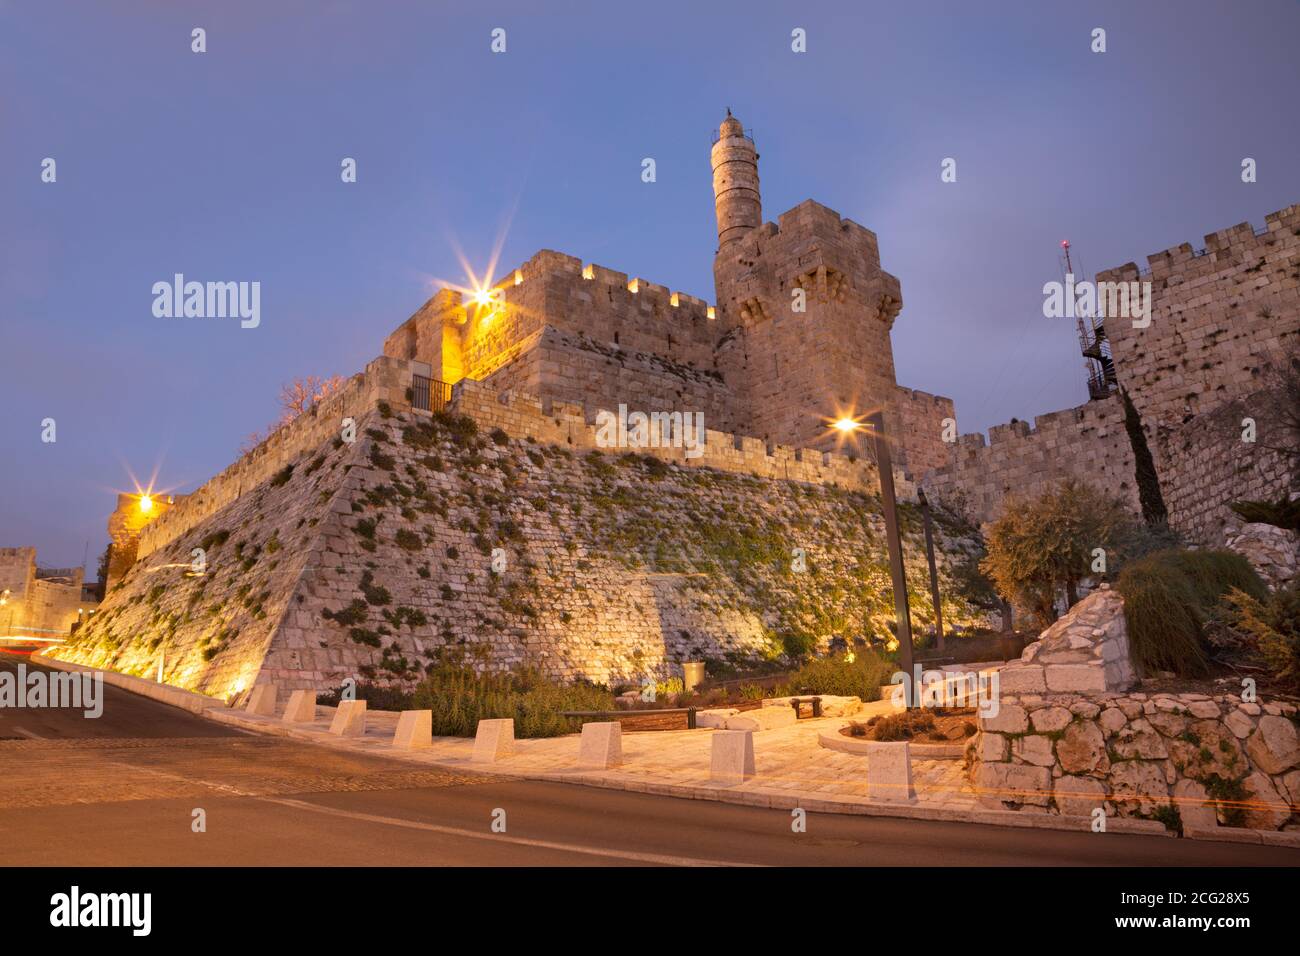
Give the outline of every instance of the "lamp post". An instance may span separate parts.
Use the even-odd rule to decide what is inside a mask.
[[[896,625],[900,667],[907,676],[906,688],[913,682],[913,652],[909,605],[907,593],[892,467],[892,458],[884,428],[883,413],[877,410],[868,416],[867,421],[873,435],[876,462],[879,475],[896,616]],[[913,688],[913,692],[905,697],[905,703],[909,708],[919,697],[919,688]]]
[[[925,542],[929,572],[930,589],[935,617],[937,648],[941,652],[944,648],[944,631],[940,596],[938,587],[936,561],[933,540],[931,511],[923,489],[918,488],[918,497],[923,518]]]

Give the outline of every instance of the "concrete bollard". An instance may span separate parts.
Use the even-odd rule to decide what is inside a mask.
[[[257,684],[252,690],[245,707],[246,712],[256,715],[274,716],[277,708],[277,686],[273,683]]]
[[[753,740],[753,730],[722,730],[713,732],[711,744],[711,760],[710,777],[713,782],[728,786],[740,784],[755,776],[755,766]]]
[[[870,742],[866,743],[867,765],[867,797],[870,802],[897,803],[915,803],[916,797],[911,776],[909,744],[905,742]]]
[[[294,723],[309,723],[315,720],[316,712],[316,692],[312,690],[294,690],[291,694],[282,717],[284,721]]]
[[[422,749],[431,747],[432,710],[409,710],[400,712],[398,725],[393,740],[393,747],[401,749]]]
[[[615,722],[585,723],[582,728],[578,764],[585,769],[610,769],[622,765],[621,736],[621,723]]]
[[[367,704],[366,700],[342,700],[339,704],[329,729],[331,734],[349,737],[364,736],[365,728]]]
[[[481,763],[493,762],[514,754],[514,719],[506,719],[484,719],[479,721],[476,731],[475,742],[471,761]]]

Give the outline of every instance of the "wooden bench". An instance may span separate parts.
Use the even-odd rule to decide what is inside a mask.
[[[562,716],[581,719],[583,721],[617,721],[623,729],[630,732],[692,729],[696,728],[696,707],[634,710],[562,712]]]

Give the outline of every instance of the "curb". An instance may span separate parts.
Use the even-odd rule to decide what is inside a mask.
[[[103,682],[147,698],[200,715],[211,709],[228,710],[228,704],[221,699],[160,683],[147,678],[137,677],[110,670],[91,667],[33,654],[31,659],[34,663],[60,671],[75,673],[92,673],[103,674]]]

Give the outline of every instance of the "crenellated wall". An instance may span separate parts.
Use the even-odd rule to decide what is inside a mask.
[[[928,473],[920,483],[932,499],[963,510],[971,519],[981,523],[997,518],[1007,498],[1036,497],[1064,478],[1077,478],[1126,502],[1135,513],[1140,511],[1132,449],[1124,423],[1123,407],[1117,396],[1037,417],[1033,426],[1021,420],[990,428],[988,441],[979,433],[960,436],[953,463]]]
[[[340,436],[344,419],[351,417],[357,422],[380,401],[408,405],[407,391],[412,385],[412,363],[381,356],[369,363],[364,372],[352,377],[344,387],[317,403],[289,424],[278,429],[262,443],[188,495],[180,498],[172,508],[139,530],[137,558],[143,558],[181,535],[207,517],[259,486],[309,450]]]
[[[1105,325],[1121,386],[1128,391],[1150,435],[1159,426],[1173,426],[1258,389],[1260,370],[1269,357],[1300,344],[1300,204],[1267,215],[1265,228],[1257,231],[1247,222],[1205,236],[1203,251],[1184,243],[1148,257],[1149,271],[1140,273],[1134,262],[1098,274],[1097,281],[1149,281],[1152,285],[1152,318],[1148,328],[1134,328],[1132,320],[1108,319]]]

